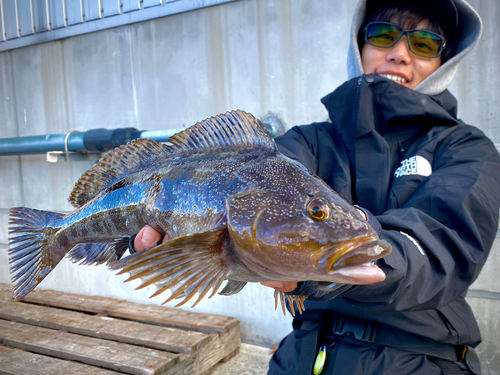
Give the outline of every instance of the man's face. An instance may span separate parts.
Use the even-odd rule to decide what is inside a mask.
[[[389,49],[379,48],[366,44],[363,47],[361,53],[362,66],[365,74],[374,74],[383,75],[409,88],[413,89],[426,78],[439,68],[441,64],[441,56],[434,58],[426,58],[415,55],[409,51],[406,36],[403,36],[395,46]],[[426,19],[417,25],[416,29],[426,30],[429,22]]]

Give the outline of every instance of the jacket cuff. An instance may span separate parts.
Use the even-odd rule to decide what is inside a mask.
[[[357,285],[346,284],[338,285],[340,286],[332,291],[323,291],[318,289],[318,281],[304,281],[298,283],[298,287],[294,290],[284,294],[293,295],[303,295],[308,297],[313,300],[329,300],[334,298],[350,290]]]
[[[300,281],[302,282],[298,282],[298,284],[297,288],[289,292],[288,292],[284,294],[293,295],[301,295],[308,296],[315,293],[318,289],[318,282],[316,281]]]
[[[134,241],[137,235],[138,234],[135,234],[129,237],[129,247],[128,245],[129,252],[132,256],[135,252],[136,254],[136,251],[134,247]]]

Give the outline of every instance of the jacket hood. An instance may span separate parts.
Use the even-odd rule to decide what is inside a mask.
[[[435,95],[441,93],[447,89],[456,73],[460,62],[473,48],[480,38],[482,31],[482,22],[477,12],[464,0],[454,0],[458,13],[459,20],[456,35],[454,55],[414,89],[422,94]],[[366,0],[358,0],[355,10],[350,33],[350,44],[348,52],[347,65],[349,79],[361,76],[363,72],[359,47],[357,42],[357,38],[360,28],[364,25],[366,13]]]

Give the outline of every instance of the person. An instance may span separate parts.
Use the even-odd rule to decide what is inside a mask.
[[[465,297],[468,288],[476,279],[488,256],[498,229],[500,201],[500,158],[492,142],[477,128],[466,124],[457,118],[457,101],[447,89],[463,57],[469,53],[480,38],[482,25],[479,16],[465,0],[359,0],[354,14],[348,58],[349,80],[321,100],[329,112],[330,121],[295,127],[276,139],[280,152],[299,161],[321,178],[350,203],[355,204],[382,239],[392,244],[392,253],[376,263],[385,273],[385,280],[369,285],[343,285],[333,291],[323,291],[315,281],[272,282],[264,284],[290,294],[307,295],[304,313],[294,317],[292,332],[283,339],[270,361],[269,375],[318,373],[320,369],[315,361],[319,353],[326,353],[326,360],[320,374],[479,374],[480,366],[474,349],[481,341],[479,328]],[[138,234],[133,244],[138,251],[150,247],[162,239],[159,233],[146,226]]]

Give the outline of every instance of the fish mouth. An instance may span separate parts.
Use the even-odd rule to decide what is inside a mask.
[[[376,239],[372,237],[369,237],[363,240],[350,241],[345,245],[346,250],[343,251],[340,257],[336,257],[331,263],[329,272],[346,267],[369,263],[386,256],[392,251],[392,247],[387,241]]]
[[[391,245],[386,241],[375,238],[370,236],[363,239],[358,239],[346,242],[342,246],[342,250],[329,257],[326,265],[328,275],[334,275],[337,281],[343,280],[347,284],[369,284],[383,281],[385,278],[385,274],[378,266],[374,264],[375,260],[382,258],[390,254],[392,250]]]

